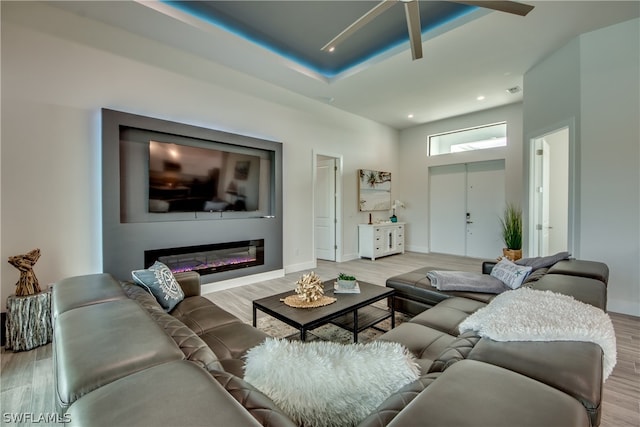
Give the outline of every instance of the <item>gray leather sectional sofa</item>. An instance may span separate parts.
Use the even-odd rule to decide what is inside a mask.
[[[186,298],[167,314],[149,293],[136,285],[119,282],[107,273],[67,278],[53,286],[52,312],[54,331],[53,349],[56,399],[59,412],[68,412],[72,425],[93,426],[252,426],[291,426],[295,425],[269,398],[243,380],[243,354],[268,336],[241,321],[200,295],[199,276],[195,273],[176,274]],[[457,325],[468,315],[486,304],[487,295],[451,295],[442,292],[428,309],[380,338],[401,342],[415,354],[422,369],[422,376],[387,399],[359,426],[526,426],[595,426],[599,423],[602,386],[602,352],[595,344],[580,342],[535,343],[529,342],[498,343],[468,333],[458,336]],[[590,302],[598,301],[604,309],[608,271],[605,264],[571,260],[549,270],[536,283],[540,289],[552,288]],[[388,285],[395,287],[402,300],[421,295],[420,272],[389,279]]]
[[[488,304],[496,295],[476,292],[448,292],[437,290],[426,277],[426,273],[437,267],[426,267],[387,279],[386,285],[395,289],[396,309],[416,316],[384,335],[379,339],[403,343],[418,359],[423,371],[438,376],[437,380],[416,397],[416,402],[403,409],[391,424],[402,423],[416,417],[427,417],[430,409],[438,408],[436,418],[430,415],[428,425],[503,425],[596,426],[600,424],[601,412],[603,351],[598,345],[590,342],[564,341],[543,342],[521,341],[499,342],[477,336],[474,332],[458,333],[458,325],[470,315]],[[539,290],[548,290],[571,296],[577,300],[605,310],[609,269],[604,263],[571,259],[561,261],[549,267],[535,270],[522,285]],[[543,403],[529,419],[525,419],[524,413],[542,402],[534,396],[555,396],[555,403],[562,402],[557,413]],[[465,390],[455,393],[443,386],[445,378]],[[448,394],[461,405],[445,405],[444,396]],[[533,390],[524,394],[518,389],[526,380]],[[484,273],[489,274],[495,263],[486,261],[482,267]],[[460,419],[462,414],[473,416],[468,423]],[[464,393],[464,401],[453,397]],[[469,408],[483,408],[487,410],[475,412]],[[487,377],[476,377],[483,371]],[[576,402],[582,407],[577,411]],[[439,402],[443,405],[438,407],[434,402]]]

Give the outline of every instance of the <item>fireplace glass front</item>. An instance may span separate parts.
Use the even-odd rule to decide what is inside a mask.
[[[168,266],[173,273],[195,271],[203,275],[260,265],[264,265],[264,239],[256,239],[258,240],[243,241],[214,244],[152,250],[145,251],[145,268],[151,266],[155,261],[159,261]]]

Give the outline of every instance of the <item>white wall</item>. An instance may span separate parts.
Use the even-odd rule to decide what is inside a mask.
[[[582,35],[530,70],[525,76],[524,84],[526,92],[524,107],[525,134],[533,136],[539,131],[548,130],[560,123],[573,121],[575,125],[576,157],[578,185],[576,197],[577,213],[577,257],[605,262],[609,267],[608,310],[639,316],[640,310],[640,131],[638,124],[640,113],[640,19],[633,20]],[[530,97],[529,93],[538,94]]]
[[[399,134],[393,129],[285,91],[189,54],[114,28],[36,2],[2,2],[2,57],[1,258],[23,253],[36,247],[41,249],[42,255],[34,270],[44,286],[64,277],[101,271],[101,244],[100,111],[103,107],[283,142],[284,220],[284,263],[286,271],[313,267],[312,150],[341,154],[344,159],[343,194],[343,240],[345,254],[357,254],[357,223],[367,221],[366,214],[358,212],[356,170],[362,168],[396,171]],[[5,262],[1,266],[2,294],[0,303],[4,312],[6,297],[13,292],[19,273]],[[285,101],[276,103],[274,97]]]
[[[397,194],[398,198],[406,203],[406,209],[400,209],[397,213],[400,220],[407,222],[406,231],[406,248],[411,251],[429,252],[429,190],[428,167],[448,164],[465,163],[501,159],[505,159],[505,196],[507,201],[520,204],[522,197],[522,105],[518,103],[466,115],[433,122],[403,130],[400,135],[400,148],[398,173],[402,186]],[[444,132],[500,122],[507,121],[507,147],[427,157],[428,136]]]
[[[581,200],[581,256],[586,259],[601,260],[609,265],[611,272],[608,298],[610,310],[640,316],[640,128],[638,121],[640,114],[640,18],[580,36],[581,95]]]

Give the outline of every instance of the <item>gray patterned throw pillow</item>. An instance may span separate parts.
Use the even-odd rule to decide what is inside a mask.
[[[133,281],[137,284],[147,289],[156,299],[161,306],[168,312],[172,310],[178,303],[184,299],[184,294],[181,288],[170,269],[163,263],[156,261],[149,269],[132,271],[132,275]]]

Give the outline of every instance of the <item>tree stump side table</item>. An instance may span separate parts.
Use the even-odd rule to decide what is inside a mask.
[[[36,347],[47,344],[52,338],[51,309],[51,292],[43,292],[37,294],[25,296],[10,295],[7,300],[6,339],[5,348],[10,350],[17,351],[31,350]]]

